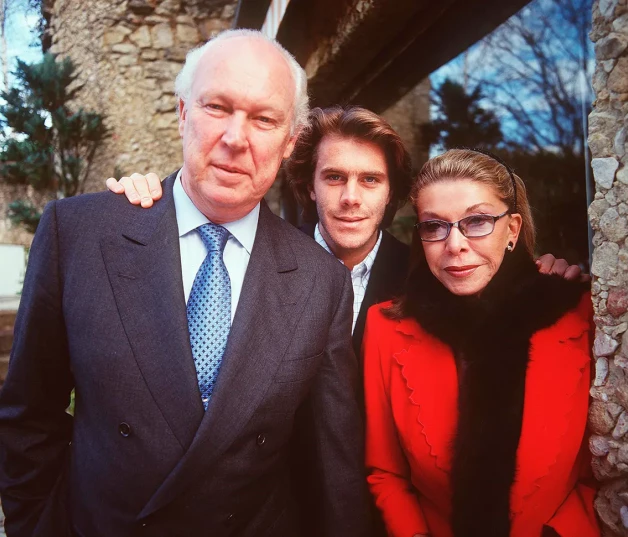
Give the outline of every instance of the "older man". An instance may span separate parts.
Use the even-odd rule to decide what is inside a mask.
[[[290,156],[298,128],[307,110],[304,73],[283,49],[252,31],[226,32],[190,55],[176,82],[184,160],[181,171],[165,179],[163,201],[146,212],[107,192],[52,203],[47,207],[33,244],[16,329],[14,347],[6,383],[0,395],[1,489],[7,536],[164,536],[185,535],[289,537],[301,534],[289,483],[287,453],[297,416],[314,444],[317,483],[310,486],[321,493],[323,535],[358,536],[367,534],[366,500],[360,419],[356,399],[357,363],[350,346],[352,289],[349,272],[304,235],[273,215],[261,199],[272,183],[282,159]],[[74,418],[65,413],[73,387],[77,391]]]

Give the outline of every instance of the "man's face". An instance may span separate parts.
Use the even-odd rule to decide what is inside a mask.
[[[334,254],[351,268],[362,261],[373,248],[377,240],[379,228],[387,205],[390,200],[390,185],[386,160],[383,150],[373,142],[335,135],[330,135],[323,138],[319,145],[311,199],[316,202],[321,234]]]
[[[272,185],[282,160],[290,155],[296,138],[290,134],[295,98],[295,84],[286,61],[277,50],[263,40],[246,37],[236,37],[217,44],[202,56],[197,68],[188,101],[179,103],[179,131],[183,141],[184,164],[182,174],[182,183],[185,190],[197,207],[213,222],[222,223],[237,220],[252,210]]]

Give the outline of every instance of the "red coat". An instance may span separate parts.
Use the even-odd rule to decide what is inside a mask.
[[[456,428],[458,385],[456,366],[451,348],[426,332],[413,319],[393,320],[384,317],[378,304],[369,310],[364,340],[364,361],[366,416],[366,460],[369,486],[392,537],[407,537],[428,533],[434,537],[450,537],[451,493],[449,478],[452,460],[452,446]],[[535,333],[531,339],[530,356],[526,382],[522,429],[517,455],[517,474],[511,490],[511,537],[539,537],[545,524],[553,527],[561,537],[596,537],[600,534],[593,507],[594,490],[590,477],[590,457],[585,435],[590,383],[590,298],[587,294],[576,310],[567,313],[552,326]]]

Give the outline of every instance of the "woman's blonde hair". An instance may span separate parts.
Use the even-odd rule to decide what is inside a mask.
[[[530,256],[534,256],[535,242],[535,230],[525,186],[522,180],[502,161],[496,157],[475,150],[465,149],[453,149],[427,161],[422,168],[412,186],[410,197],[415,208],[418,194],[425,186],[445,180],[470,179],[487,185],[493,188],[500,199],[506,203],[510,212],[520,214],[522,218],[522,225],[519,239]]]

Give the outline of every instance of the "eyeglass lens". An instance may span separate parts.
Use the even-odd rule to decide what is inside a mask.
[[[480,237],[488,235],[493,231],[495,223],[495,217],[488,215],[473,215],[460,220],[457,224],[460,231],[466,237]],[[448,236],[450,227],[456,225],[439,220],[431,220],[420,223],[418,227],[421,239],[429,241],[434,241],[443,240]]]

